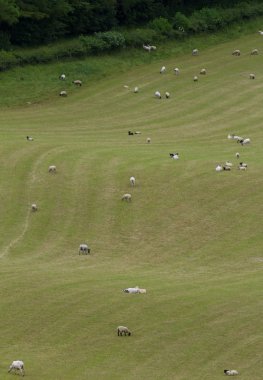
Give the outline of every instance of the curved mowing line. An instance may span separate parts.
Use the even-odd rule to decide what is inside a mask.
[[[0,259],[2,258],[9,253],[10,249],[18,243],[24,236],[28,229],[29,225],[29,220],[31,212],[31,209],[28,209],[23,227],[23,228],[20,234],[12,240],[10,242],[2,251],[0,254]],[[62,151],[65,149],[63,148],[54,148],[49,150],[44,153],[37,159],[31,172],[30,177],[28,183],[28,190],[29,188],[28,195],[28,203],[30,203],[30,198],[29,196],[31,187],[34,182],[35,182],[36,178],[36,174],[38,166],[40,165],[45,158],[51,152],[55,152]]]

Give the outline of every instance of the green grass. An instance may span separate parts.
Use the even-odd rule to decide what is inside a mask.
[[[88,80],[90,71],[97,71],[100,58],[42,66],[21,68],[1,74],[0,159],[1,222],[0,226],[1,348],[0,375],[3,380],[12,378],[6,371],[10,362],[17,359],[25,360],[27,378],[39,380],[114,380],[221,380],[225,368],[239,369],[241,379],[262,380],[262,355],[262,197],[263,133],[262,129],[263,53],[261,36],[254,33],[239,39],[201,49],[198,58],[187,54],[167,54],[164,59],[152,59],[145,55],[147,62],[137,61],[124,63],[119,72],[110,59],[101,63],[105,72],[99,81],[95,75]],[[236,133],[251,138],[251,146],[242,147],[227,139],[228,133]],[[136,285],[147,288],[147,295],[125,295],[121,289]],[[231,160],[235,165],[231,172],[215,173],[215,164]],[[78,245],[86,240],[92,248],[91,256],[78,256]],[[129,326],[133,333],[131,337],[117,337],[116,328],[120,324]],[[236,169],[235,151],[241,152],[240,160],[248,163],[248,170],[242,173]],[[156,90],[171,92],[171,99],[156,100],[153,95]],[[204,66],[208,73],[195,84],[192,79]],[[121,202],[123,192],[131,192],[133,199],[130,204]],[[71,81],[77,78],[84,80],[82,88],[74,88]],[[50,164],[57,164],[58,174],[50,175],[47,169]],[[57,93],[64,85],[68,92],[68,98],[60,98]],[[180,161],[169,159],[169,152],[180,152]],[[123,85],[140,86],[138,95],[127,89]],[[67,83],[61,83],[57,76],[64,70],[67,76]],[[128,129],[142,131],[140,136],[127,136]],[[131,189],[128,182],[131,175],[136,177],[136,187]],[[36,202],[40,210],[36,213],[30,213],[30,205]],[[241,57],[233,57],[230,52],[238,47],[241,51]],[[260,49],[260,55],[251,57],[250,52],[254,48]],[[164,63],[168,72],[161,76],[158,71]],[[177,78],[173,72],[175,65],[182,70]],[[26,142],[25,135],[33,135],[34,142]],[[251,72],[255,73],[256,80],[248,80]],[[116,64],[121,62],[121,56],[115,56]],[[152,144],[145,144],[148,136],[152,139]]]

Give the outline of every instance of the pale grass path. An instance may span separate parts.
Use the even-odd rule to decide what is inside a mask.
[[[28,229],[29,225],[29,221],[31,213],[31,208],[29,207],[30,203],[30,192],[31,188],[35,181],[37,177],[36,176],[37,170],[39,166],[45,159],[50,153],[50,152],[55,153],[59,152],[64,150],[64,148],[54,148],[47,151],[40,156],[36,161],[30,174],[29,179],[27,184],[28,192],[28,210],[25,217],[25,222],[24,220],[22,231],[3,248],[0,253],[0,259],[7,255],[11,249],[21,241],[26,233]]]

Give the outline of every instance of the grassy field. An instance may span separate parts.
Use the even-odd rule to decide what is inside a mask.
[[[262,200],[263,134],[262,124],[263,62],[263,37],[254,33],[242,38],[201,50],[199,57],[192,57],[190,53],[153,61],[145,55],[145,63],[122,68],[120,56],[116,56],[116,68],[107,75],[106,69],[100,80],[89,78],[96,69],[93,59],[17,69],[1,74],[0,151],[0,192],[1,196],[0,251],[1,323],[0,380],[10,379],[7,369],[12,360],[21,359],[25,362],[26,377],[33,380],[214,380],[223,378],[223,369],[239,369],[240,379],[261,380],[263,371],[262,357],[262,226],[263,204]],[[226,137],[231,132],[251,139],[251,145],[242,147]],[[146,295],[129,295],[122,292],[123,288],[137,285],[147,289]],[[232,172],[215,173],[215,166],[228,160],[234,162]],[[127,325],[132,331],[132,337],[117,337],[117,325]],[[78,245],[87,241],[91,248],[91,256],[78,256]],[[237,170],[236,151],[249,168],[245,172]],[[153,95],[156,90],[171,92],[171,98],[158,100]],[[121,202],[121,195],[126,192],[132,193],[132,203]],[[193,78],[205,66],[207,74],[194,83]],[[57,166],[57,175],[48,174],[48,167],[51,163]],[[75,89],[71,81],[83,78],[83,86]],[[132,175],[136,177],[136,187],[131,189],[128,178]],[[169,152],[179,152],[180,160],[170,160]],[[68,91],[68,98],[61,98],[57,95],[62,88]],[[68,76],[65,83],[57,80],[62,71]],[[30,205],[36,202],[40,210],[32,214]],[[141,135],[128,136],[127,130],[141,131]],[[241,57],[232,57],[231,51],[241,49]],[[249,55],[252,48],[259,48],[259,56]],[[168,68],[164,75],[158,74],[162,64]],[[177,66],[182,72],[176,77],[173,70]],[[134,95],[132,88],[139,86],[140,92]],[[249,73],[255,73],[256,80],[249,80]],[[27,134],[34,137],[33,143],[26,140]],[[151,144],[146,143],[146,137],[151,137]]]

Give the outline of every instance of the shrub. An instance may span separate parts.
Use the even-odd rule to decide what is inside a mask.
[[[143,44],[155,44],[157,40],[158,41],[159,41],[159,37],[156,31],[152,29],[148,29],[138,28],[139,29],[135,29],[123,32],[124,37],[126,46],[131,47],[142,47]]]
[[[148,24],[150,28],[154,30],[159,34],[167,37],[171,37],[173,34],[173,29],[172,25],[166,18],[160,17],[155,19]]]
[[[0,52],[0,71],[3,71],[12,67],[18,64],[19,62],[19,61],[16,57],[12,52],[9,52],[2,50]]]
[[[107,46],[108,49],[121,48],[123,48],[125,45],[125,39],[122,33],[114,31],[110,31],[108,32],[101,32],[95,33],[95,37],[105,42]]]
[[[107,43],[101,39],[99,39],[94,36],[80,36],[79,39],[85,48],[86,54],[88,55],[94,53],[92,54],[97,54],[107,50]]]
[[[189,30],[190,26],[190,21],[183,13],[179,12],[178,11],[175,15],[173,22],[173,28],[180,32],[186,32]]]

